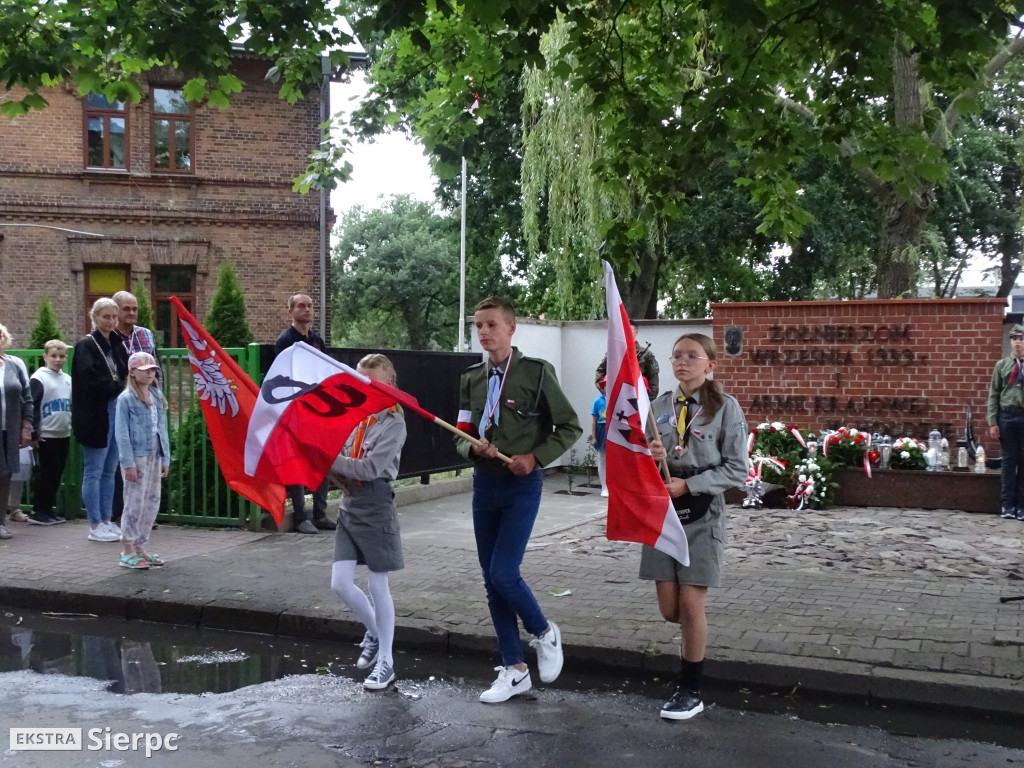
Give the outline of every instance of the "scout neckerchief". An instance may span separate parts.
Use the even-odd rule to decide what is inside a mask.
[[[1020,386],[1024,387],[1024,366],[1022,363],[1021,359],[1015,359],[1015,364],[1006,385],[1007,388],[1014,385]]]
[[[377,422],[376,414],[365,417],[356,428],[354,440],[350,453],[350,458],[355,459],[363,459],[364,453],[363,442],[366,430],[373,424]],[[386,410],[387,414],[398,410],[398,405],[393,405]]]
[[[492,424],[499,425],[501,395],[511,366],[512,358],[510,354],[503,372],[499,366],[492,366],[488,378],[488,389],[486,402],[479,426],[479,434],[481,438],[485,435],[486,428]],[[495,381],[500,374],[500,384]]]
[[[697,416],[702,410],[703,406],[696,403],[693,397],[676,397],[674,411],[676,424],[677,440],[675,451],[677,455],[681,453],[686,449],[693,422]],[[697,406],[694,410],[689,407],[691,403]]]

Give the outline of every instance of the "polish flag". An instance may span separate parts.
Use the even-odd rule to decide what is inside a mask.
[[[645,430],[650,410],[650,401],[640,372],[630,323],[619,294],[612,269],[607,262],[603,262],[606,285],[606,301],[608,318],[607,379],[608,404],[606,422],[606,473],[609,496],[606,539],[644,543],[669,555],[685,566],[690,564],[686,535],[647,444]]]

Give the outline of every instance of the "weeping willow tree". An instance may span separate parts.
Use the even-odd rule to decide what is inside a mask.
[[[530,284],[549,286],[543,298],[533,300],[540,310],[558,319],[591,319],[604,314],[604,296],[600,265],[601,244],[611,226],[637,227],[648,233],[640,242],[633,264],[615,264],[626,309],[633,317],[655,316],[657,265],[663,256],[665,227],[657,220],[645,220],[640,194],[623,178],[611,183],[599,173],[608,156],[592,94],[586,87],[573,88],[561,74],[573,67],[572,55],[565,53],[570,24],[560,18],[544,36],[541,45],[546,64],[543,68],[528,66],[522,75],[524,149],[521,174],[523,202],[523,229],[530,258]],[[622,275],[633,273],[633,277],[623,281]]]

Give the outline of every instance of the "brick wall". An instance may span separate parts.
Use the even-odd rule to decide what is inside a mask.
[[[854,427],[862,430],[923,439],[935,427],[952,441],[963,435],[966,408],[972,405],[976,435],[987,451],[998,452],[988,439],[984,417],[988,383],[994,362],[1003,355],[1005,298],[915,300],[713,304],[713,332],[720,360],[715,374],[727,392],[737,397],[750,425],[776,420],[811,429]],[[740,349],[735,347],[739,332],[743,334]]]
[[[288,323],[286,298],[299,290],[311,294],[319,308],[319,194],[299,195],[291,191],[292,179],[301,173],[318,142],[319,107],[316,93],[292,106],[278,98],[276,86],[264,80],[268,62],[242,57],[235,60],[232,71],[246,83],[243,92],[232,96],[228,110],[199,106],[195,107],[193,174],[166,175],[151,169],[150,85],[145,83],[142,102],[128,105],[129,168],[124,171],[85,169],[82,101],[72,87],[63,85],[43,91],[48,107],[12,120],[0,118],[0,223],[33,224],[104,234],[103,240],[45,228],[0,227],[0,320],[23,342],[36,319],[40,299],[51,298],[67,338],[77,339],[85,324],[82,271],[87,264],[129,264],[132,289],[140,279],[148,288],[153,264],[191,265],[197,269],[197,316],[207,312],[222,261],[232,261],[246,289],[249,322],[259,342],[272,342]],[[174,73],[154,73],[151,82],[174,87]],[[328,209],[328,227],[334,214]]]

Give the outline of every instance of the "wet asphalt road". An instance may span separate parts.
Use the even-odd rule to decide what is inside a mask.
[[[3,750],[0,766],[31,768],[156,766],[215,766],[219,768],[342,767],[358,766],[464,768],[472,766],[543,766],[608,768],[632,765],[720,768],[862,768],[887,766],[984,767],[1024,765],[1024,751],[968,741],[935,740],[889,734],[877,728],[813,723],[792,716],[760,714],[715,706],[690,723],[668,723],[657,718],[658,701],[640,694],[539,689],[501,705],[478,704],[479,682],[456,679],[401,680],[396,688],[380,693],[364,692],[358,678],[333,674],[296,675],[219,694],[140,693],[129,695],[108,692],[103,681],[24,670],[0,674],[0,720],[6,742],[8,727],[82,727],[86,749],[75,752]],[[139,751],[105,748],[106,728],[112,733],[153,734],[163,742],[173,732],[175,750],[160,749],[147,759],[141,739]],[[99,741],[87,738],[89,729],[98,729]]]

